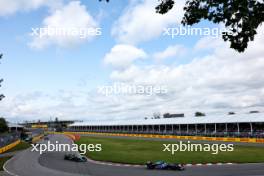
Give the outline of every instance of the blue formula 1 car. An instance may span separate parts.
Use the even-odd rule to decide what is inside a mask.
[[[170,164],[163,161],[158,161],[154,163],[150,161],[149,160],[146,164],[147,169],[151,169],[166,170],[176,170],[181,171],[185,170],[184,166],[180,164]]]

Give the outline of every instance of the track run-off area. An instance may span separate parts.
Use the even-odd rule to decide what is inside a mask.
[[[37,151],[32,152],[30,148],[24,151],[17,154],[5,163],[4,168],[5,172],[9,175],[16,176],[62,176],[175,176],[236,176],[264,176],[264,163],[248,164],[239,164],[207,165],[203,165],[187,166],[185,171],[176,171],[154,170],[147,170],[144,166],[123,165],[119,165],[107,163],[100,163],[89,160],[85,163],[81,163],[69,161],[64,160],[64,152],[46,152],[41,155]],[[54,134],[49,135],[49,139],[51,143],[55,143],[57,141],[61,144],[71,144],[72,140],[68,137],[64,135]],[[44,143],[48,141],[40,141]]]

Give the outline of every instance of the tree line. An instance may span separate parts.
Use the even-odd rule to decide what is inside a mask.
[[[2,133],[8,131],[8,126],[6,121],[2,116],[0,119],[0,133]],[[4,95],[2,94],[0,94],[0,102],[4,97]],[[2,59],[3,55],[4,54],[0,54],[0,61]],[[0,88],[1,86],[2,81],[3,83],[3,79],[0,79]]]

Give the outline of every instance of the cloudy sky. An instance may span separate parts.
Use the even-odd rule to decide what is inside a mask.
[[[92,1],[48,0],[0,0],[0,52],[5,54],[0,66],[0,77],[5,80],[0,90],[6,97],[0,104],[0,115],[14,122],[28,120],[47,120],[56,116],[62,119],[71,119],[88,121],[95,120],[130,119],[140,119],[151,116],[155,112],[185,113],[191,115],[197,111],[202,111],[208,114],[225,114],[230,111],[243,112],[251,110],[264,110],[264,54],[263,50],[264,38],[264,28],[260,26],[255,41],[250,43],[246,52],[240,54],[229,48],[229,44],[222,41],[221,37],[210,35],[196,35],[174,36],[166,35],[165,31],[174,28],[179,29],[183,11],[184,1],[179,0],[174,8],[167,15],[160,15],[155,13],[156,2],[152,0],[113,0],[109,3]],[[103,87],[112,87],[117,83],[123,83],[127,85],[148,86],[157,87],[166,86],[166,93],[150,95],[135,93],[110,94],[106,95],[98,90]],[[40,37],[39,29],[48,29],[91,29],[89,35],[80,35],[80,30],[76,33],[66,34],[51,33]],[[221,24],[217,26],[204,21],[193,27],[200,28],[221,29]]]

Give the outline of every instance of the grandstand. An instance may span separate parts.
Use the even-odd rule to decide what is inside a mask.
[[[3,134],[0,134],[0,148],[8,145],[9,144],[13,143],[14,142],[19,139],[20,139],[20,133],[7,133]]]
[[[108,121],[104,122],[100,121],[94,122],[80,122],[69,125],[68,131],[83,132],[120,133],[150,134],[176,135],[187,136],[198,136],[221,137],[245,137],[264,138],[264,113],[247,113],[245,114],[221,115],[210,116],[194,117],[168,118],[139,120],[115,121]]]
[[[23,131],[24,127],[24,126],[17,124],[12,123],[8,123],[8,126],[9,132],[14,132],[12,131],[18,132],[19,131]]]

